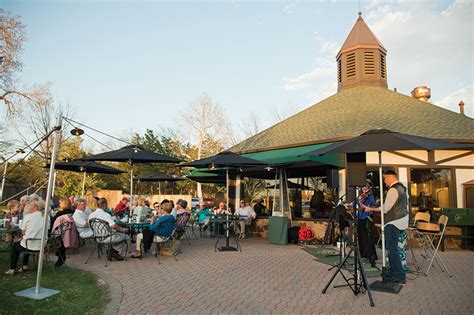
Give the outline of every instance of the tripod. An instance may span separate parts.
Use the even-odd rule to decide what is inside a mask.
[[[358,245],[358,238],[357,227],[358,221],[356,215],[352,223],[351,221],[354,240],[353,242],[349,241],[350,250],[348,254],[340,263],[336,270],[333,274],[331,278],[324,288],[322,292],[324,295],[327,290],[336,277],[339,272],[345,281],[346,285],[339,286],[335,286],[335,287],[349,286],[352,291],[355,295],[362,293],[366,290],[368,294],[369,300],[372,307],[375,305],[372,296],[370,288],[368,285],[367,277],[360,256],[360,251]],[[342,271],[342,267],[346,264],[346,262],[353,253],[354,264],[351,278],[346,277]],[[353,208],[355,212],[356,206],[356,191],[354,188],[354,195]]]

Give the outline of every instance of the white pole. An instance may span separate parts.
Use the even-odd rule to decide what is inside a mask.
[[[385,231],[384,222],[384,208],[383,187],[383,181],[382,156],[382,152],[380,151],[378,152],[379,162],[379,177],[380,195],[380,199],[381,221],[381,226],[382,254],[382,271],[383,281],[385,281],[386,271],[386,261],[385,242],[384,229]]]
[[[229,209],[229,175],[228,168],[226,168],[226,211],[230,210]]]
[[[53,185],[52,189],[51,196],[54,196],[55,194],[55,187],[57,175],[57,171],[55,170],[53,178]]]
[[[3,178],[2,179],[2,184],[0,192],[0,202],[3,201],[3,195],[5,184],[7,169],[8,163],[9,162],[5,161],[4,166]]]
[[[50,163],[50,167],[48,185],[45,204],[45,209],[43,226],[41,242],[40,253],[38,260],[38,267],[36,285],[35,292],[38,296],[40,290],[40,286],[42,271],[43,264],[44,250],[46,244],[46,240],[48,228],[51,195],[53,183],[53,179],[55,170],[55,165],[58,151],[59,141],[61,130],[61,115],[58,115],[57,121],[55,129],[53,146],[53,150]]]
[[[131,165],[131,169],[130,186],[130,195],[129,212],[130,210],[129,217],[129,221],[130,223],[132,219],[133,209],[133,174],[133,162]]]
[[[275,169],[275,177],[273,193],[272,211],[272,216],[274,216],[275,208],[276,191],[276,188],[278,176],[278,169]]]
[[[87,172],[85,171],[84,170],[83,181],[82,188],[82,192],[81,197],[84,198],[85,189],[86,177]]]

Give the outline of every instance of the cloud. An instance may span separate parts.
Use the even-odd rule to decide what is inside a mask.
[[[316,61],[316,65],[313,69],[308,72],[299,75],[293,78],[286,78],[284,79],[286,82],[281,88],[286,91],[294,91],[301,90],[312,87],[316,84],[321,80],[327,80],[328,77],[334,76],[335,70],[335,65],[330,65],[327,59],[318,58]]]
[[[292,3],[291,3],[287,5],[283,8],[283,10],[284,14],[288,15],[292,15],[294,12],[295,7],[296,9],[296,4]]]
[[[387,50],[388,82],[390,86],[397,87],[400,92],[407,94],[416,86],[427,85],[432,89],[432,95],[438,95],[440,100],[454,94],[463,86],[472,86],[473,50],[474,45],[472,20],[473,12],[473,6],[471,1],[455,1],[443,10],[439,10],[433,2],[399,0],[394,2],[375,4],[366,16],[366,21],[376,35],[381,41]]]
[[[372,0],[365,7],[363,18],[387,50],[388,83],[390,88],[396,87],[400,93],[410,95],[410,91],[416,86],[425,85],[429,86],[436,97],[434,104],[459,112],[458,103],[462,98],[466,104],[466,113],[472,117],[473,98],[472,93],[473,80],[472,75],[473,64],[474,30],[473,26],[474,6],[470,0],[457,0],[442,8],[440,3],[431,1],[418,1],[396,0],[388,1]],[[301,91],[306,99],[320,99],[319,95],[325,95],[333,88],[331,95],[336,92],[336,66],[334,57],[342,44],[330,38],[324,38],[325,34],[314,32],[314,38],[321,43],[317,61],[312,65],[308,65],[309,70],[290,78],[284,78],[285,83],[280,87],[286,91]],[[346,29],[347,35],[351,29]],[[320,62],[325,59],[329,62]]]
[[[473,108],[474,104],[474,85],[469,85],[460,88],[454,91],[440,100],[435,100],[434,104],[438,105],[455,112],[459,112],[459,104],[462,99],[465,104],[465,115],[470,116],[468,117],[473,117],[474,112]]]

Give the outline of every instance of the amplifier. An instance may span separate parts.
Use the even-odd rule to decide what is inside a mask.
[[[440,213],[445,215],[449,218],[448,221],[448,226],[474,226],[474,208],[442,208]],[[430,221],[434,222],[438,222],[434,220],[432,220],[436,218],[434,218]]]

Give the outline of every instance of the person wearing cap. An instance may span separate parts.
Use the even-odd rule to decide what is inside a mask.
[[[371,184],[368,180],[366,184],[362,189],[361,188],[362,192],[359,196],[358,201],[359,207],[357,211],[357,220],[358,242],[361,254],[361,257],[368,259],[372,267],[374,267],[377,256],[372,234],[371,231],[372,225],[372,221],[371,217],[374,213],[367,211],[363,211],[360,207],[360,203],[367,207],[375,207],[375,199],[372,190]]]
[[[387,268],[387,276],[392,282],[406,283],[406,278],[405,271],[402,265],[401,254],[401,250],[398,245],[398,241],[400,237],[408,227],[408,204],[407,189],[398,180],[396,172],[392,170],[388,170],[384,172],[383,177],[384,182],[389,188],[384,199],[383,210],[385,222],[384,230],[385,238],[385,245],[388,256],[388,260],[389,264]],[[369,207],[361,203],[360,206],[362,210],[369,211],[375,211],[380,212],[381,208]]]
[[[172,214],[176,220],[177,215],[183,214],[186,210],[187,205],[187,201],[183,199],[178,199],[176,203],[176,207],[173,208],[171,212],[171,216]]]

